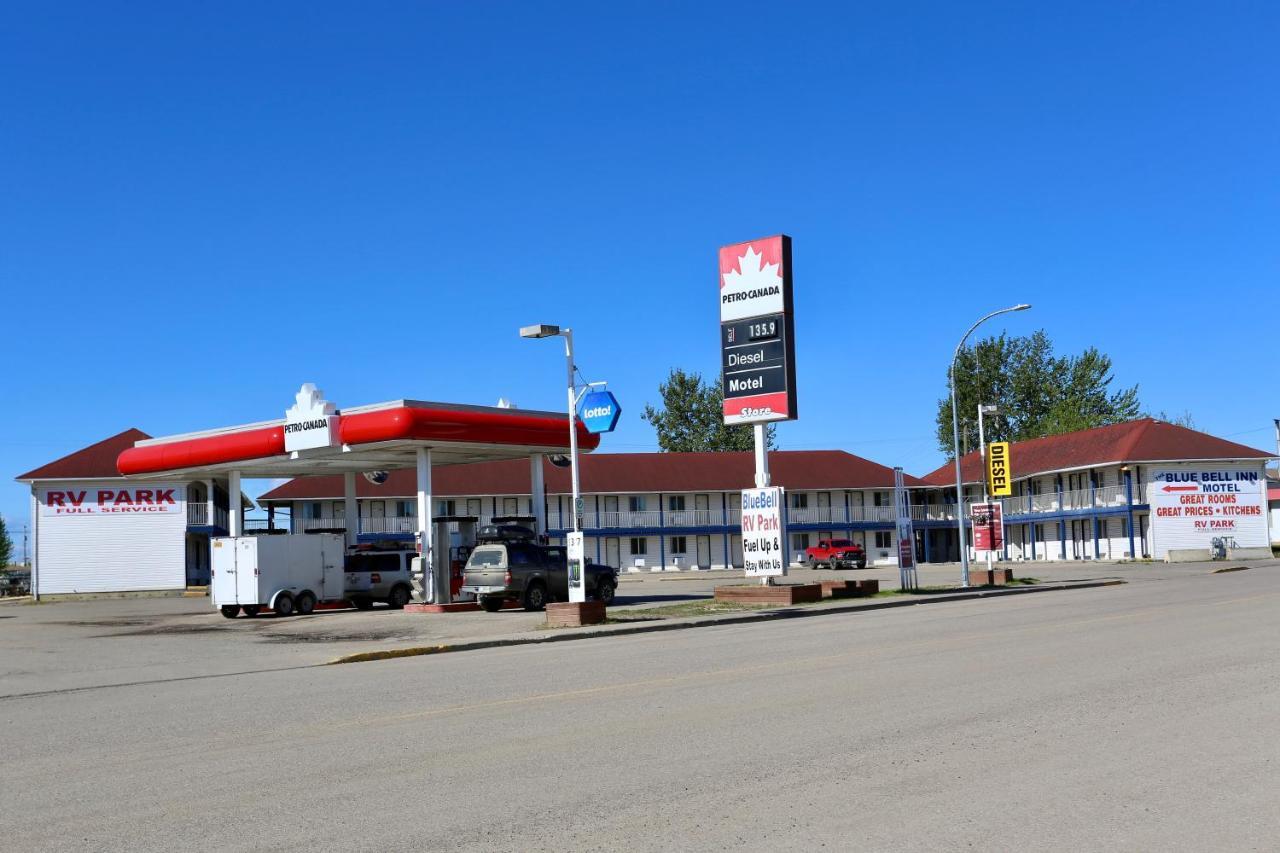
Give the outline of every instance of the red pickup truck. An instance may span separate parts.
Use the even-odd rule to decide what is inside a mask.
[[[824,564],[833,569],[839,569],[851,566],[861,569],[866,568],[866,553],[862,546],[848,539],[821,539],[817,544],[806,549],[806,565],[812,569]]]

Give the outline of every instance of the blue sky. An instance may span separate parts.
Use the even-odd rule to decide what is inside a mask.
[[[316,381],[339,406],[403,397],[558,408],[563,364],[555,343],[520,341],[515,329],[533,321],[574,326],[584,375],[607,380],[626,410],[606,449],[654,449],[654,433],[638,416],[671,366],[717,371],[716,247],[780,231],[794,237],[800,420],[779,428],[783,448],[842,448],[919,474],[940,464],[932,424],[951,352],[964,328],[986,310],[1024,300],[1036,306],[989,331],[1045,329],[1064,353],[1096,345],[1115,358],[1117,384],[1139,383],[1145,409],[1191,414],[1202,429],[1268,448],[1280,405],[1273,361],[1280,223],[1280,9],[1274,4],[741,4],[500,4],[11,4],[0,40],[0,280],[6,413],[0,456],[0,513],[19,525],[28,513],[24,489],[7,478],[132,425],[157,435],[280,416],[301,381]]]

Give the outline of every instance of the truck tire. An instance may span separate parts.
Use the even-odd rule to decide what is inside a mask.
[[[602,579],[598,581],[595,592],[595,598],[607,606],[613,604],[616,594],[616,586],[613,581],[606,579]]]
[[[236,618],[240,611],[240,607],[232,605],[225,605],[220,607],[220,614],[226,618],[231,619]]]
[[[298,615],[309,615],[313,613],[317,604],[316,597],[309,591],[304,591],[298,597],[296,602],[297,608]]]
[[[288,617],[293,615],[295,609],[293,597],[287,593],[283,593],[276,598],[273,609],[277,617]]]
[[[810,554],[806,556],[806,567],[811,570],[816,569],[818,564],[814,556]]]
[[[242,609],[245,616],[250,618],[255,617],[260,613],[260,605],[245,605]]]
[[[387,601],[388,606],[392,609],[403,609],[410,599],[410,592],[408,588],[401,585],[394,587],[390,592]]]
[[[480,599],[480,605],[483,610],[491,613],[498,612],[503,606],[503,599],[495,597],[484,597]]]
[[[523,595],[522,602],[523,606],[526,611],[540,611],[545,609],[547,598],[547,593],[545,585],[540,581],[534,581],[527,585]]]
[[[354,607],[359,610],[371,610],[374,604],[372,599],[362,597],[351,599],[351,602]]]
[[[859,561],[856,565],[856,569],[866,569],[866,563],[865,559]]]

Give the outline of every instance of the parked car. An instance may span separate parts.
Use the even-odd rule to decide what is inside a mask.
[[[532,532],[525,529],[485,527],[480,532],[479,541],[467,559],[461,591],[475,595],[485,611],[496,612],[507,601],[519,601],[527,611],[542,610],[548,601],[568,600],[567,553],[565,547],[538,544]],[[611,567],[587,562],[586,567],[586,594],[609,605],[614,600],[617,586],[617,571]]]
[[[411,560],[418,555],[416,551],[398,545],[389,547],[369,547],[347,554],[345,562],[345,596],[357,609],[366,610],[372,608],[376,601],[382,601],[395,610],[402,608],[410,601],[412,590],[410,578]]]
[[[866,568],[866,553],[862,546],[848,539],[820,539],[817,544],[806,549],[806,564],[810,569],[824,564],[833,569],[838,569],[854,566],[858,569]]]

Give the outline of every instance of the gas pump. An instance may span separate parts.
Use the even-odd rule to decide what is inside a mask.
[[[472,516],[463,516],[456,519],[458,544],[450,549],[450,564],[452,584],[452,591],[455,600],[474,600],[475,596],[470,593],[460,593],[466,562],[475,545],[478,526],[478,517]]]

